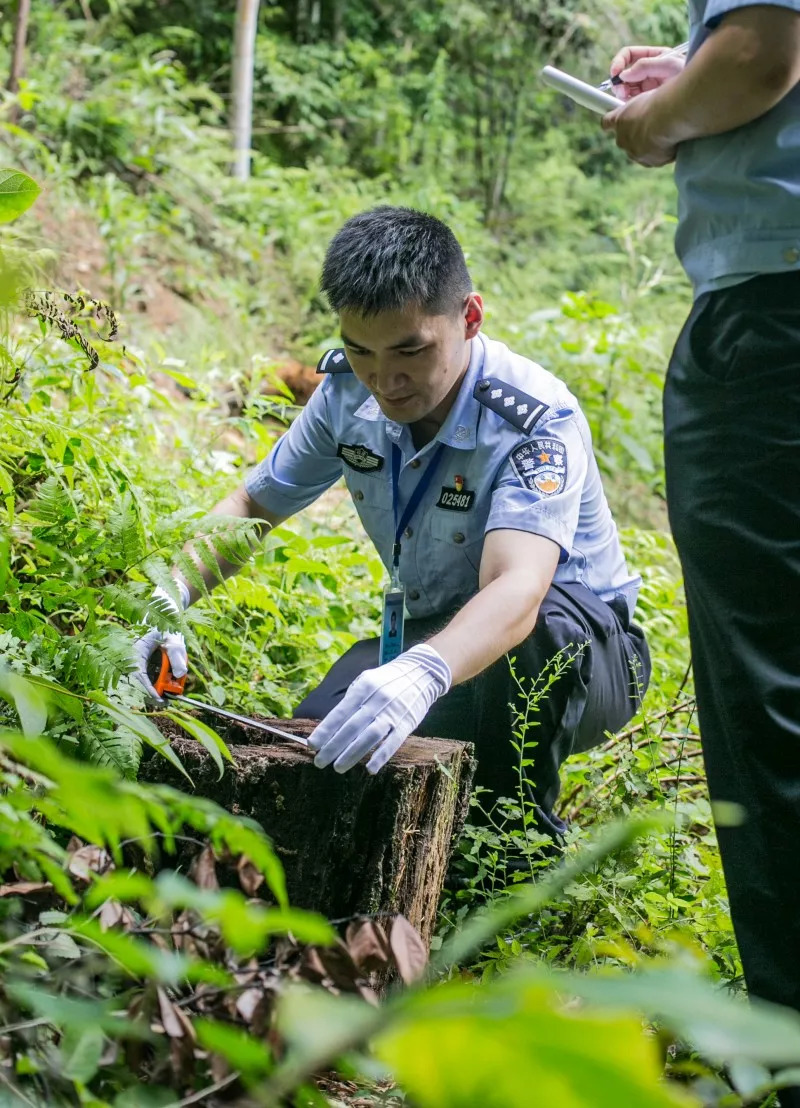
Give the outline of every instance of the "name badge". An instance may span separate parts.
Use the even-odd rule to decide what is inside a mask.
[[[384,591],[379,664],[383,664],[396,658],[403,650],[405,595],[405,587],[397,581],[392,581]]]

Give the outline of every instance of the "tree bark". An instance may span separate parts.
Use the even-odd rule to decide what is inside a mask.
[[[30,13],[30,0],[18,0],[18,6],[15,27],[11,66],[7,89],[14,94],[19,88],[19,82],[24,70],[25,51]]]
[[[232,116],[231,123],[234,151],[233,176],[240,180],[247,180],[250,175],[250,154],[252,135],[252,114],[254,57],[259,4],[259,0],[237,0],[235,21],[234,50],[231,91],[232,95]]]
[[[231,722],[227,726],[210,714],[206,719],[227,741],[236,762],[218,781],[218,771],[204,749],[168,721],[159,722],[193,780],[196,792],[235,812],[254,818],[266,830],[285,868],[290,902],[295,906],[317,911],[331,919],[400,912],[416,927],[428,945],[434,930],[438,905],[454,842],[465,821],[475,764],[470,745],[449,740],[410,738],[381,772],[371,777],[361,765],[345,774],[315,768],[312,754],[302,747]],[[143,780],[168,782],[186,790],[185,779],[160,758],[152,758],[141,766]],[[305,736],[313,729],[314,721],[269,721],[282,728]]]

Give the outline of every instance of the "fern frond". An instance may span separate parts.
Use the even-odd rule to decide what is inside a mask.
[[[181,598],[176,586],[175,580],[165,559],[159,555],[150,554],[141,564],[139,568],[155,586],[163,588],[174,601],[180,611],[182,608]]]
[[[242,566],[248,562],[257,548],[258,541],[250,530],[239,534],[223,533],[214,539],[214,546],[227,561],[236,566]]]
[[[153,536],[157,547],[167,547],[177,544],[181,544],[191,535],[196,533],[196,526],[199,512],[197,508],[191,507],[177,510],[164,516],[159,516],[153,523]]]
[[[112,509],[108,523],[110,536],[115,551],[126,568],[139,563],[146,553],[145,539],[139,515],[130,492],[126,491]]]
[[[30,506],[29,511],[37,519],[49,525],[57,525],[65,523],[75,518],[75,511],[72,503],[66,491],[56,476],[52,475],[42,482],[37,491],[36,497]]]
[[[208,590],[197,566],[193,559],[181,550],[175,557],[175,565],[187,583],[199,591],[202,595],[207,595]]]
[[[198,538],[193,541],[192,546],[193,551],[199,559],[204,567],[211,572],[218,582],[222,582],[223,578],[221,573],[217,554],[209,541],[202,538]]]
[[[101,593],[101,603],[106,610],[110,611],[129,624],[142,624],[146,622],[156,622],[150,618],[151,597],[136,590],[142,586],[132,582],[124,588],[114,584],[104,587]]]
[[[93,711],[90,718],[90,726],[82,728],[79,739],[79,748],[81,756],[90,763],[100,767],[111,768],[123,777],[132,780],[136,778],[141,758],[142,744],[138,737],[129,729],[123,726],[114,726],[99,712]]]
[[[112,624],[104,627],[90,637],[79,635],[72,638],[63,653],[57,656],[62,666],[64,683],[73,688],[77,686],[87,689],[106,689],[116,687],[120,679],[134,669],[131,634]]]

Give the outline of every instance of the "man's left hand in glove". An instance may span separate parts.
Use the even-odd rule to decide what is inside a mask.
[[[437,699],[449,690],[452,679],[449,666],[432,646],[421,644],[411,648],[390,662],[362,673],[352,684],[342,700],[315,729],[309,739],[309,747],[316,752],[315,765],[322,768],[332,764],[337,773],[347,771],[372,752],[366,769],[374,775],[384,766],[423,719]]]

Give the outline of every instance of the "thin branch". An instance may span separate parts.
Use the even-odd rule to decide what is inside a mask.
[[[227,1077],[218,1082],[179,1101],[168,1104],[165,1108],[188,1108],[188,1106],[198,1103],[210,1096],[225,1089],[239,1079],[240,1075],[239,1071],[236,1071]]]

